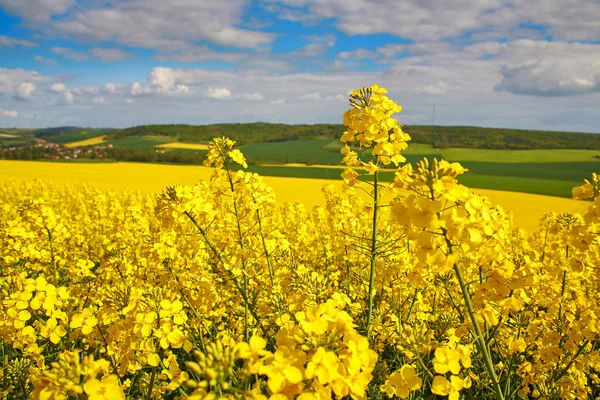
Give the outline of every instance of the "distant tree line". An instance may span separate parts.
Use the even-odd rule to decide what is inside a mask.
[[[405,126],[404,130],[411,135],[414,143],[426,143],[438,148],[458,147],[469,148],[500,149],[600,149],[600,134],[529,130],[490,128],[463,126],[420,126]],[[227,136],[241,144],[317,138],[325,138],[338,139],[346,129],[342,124],[301,124],[295,125],[264,123],[252,123],[221,124],[205,125],[144,125],[121,129],[92,129],[109,135],[106,140],[123,138],[131,136],[163,136],[172,137],[174,141],[189,143],[206,143],[216,136]],[[48,138],[53,136],[78,133],[87,128],[68,126],[35,130],[34,135],[39,138]]]
[[[600,135],[585,133],[508,129],[459,126],[405,126],[404,130],[412,136],[413,142],[430,144],[437,148],[459,147],[468,148],[501,149],[600,149]],[[227,136],[241,144],[271,141],[282,141],[323,137],[337,139],[342,135],[346,128],[342,125],[331,124],[295,125],[260,123],[247,123],[243,124],[185,125],[145,125],[114,131],[109,137],[115,139],[130,136],[149,136],[153,135],[170,136],[181,142],[192,143],[205,143],[217,136]]]
[[[117,139],[130,136],[171,136],[182,142],[189,143],[206,143],[216,137],[226,136],[241,144],[278,141],[285,141],[321,137],[338,138],[343,132],[343,126],[328,124],[304,125],[295,125],[259,123],[195,125],[146,125],[133,127],[115,131],[107,139]]]
[[[148,150],[144,149],[119,147],[115,147],[107,149],[107,155],[109,159],[116,161],[139,162],[179,163],[184,164],[202,164],[206,156],[207,152],[205,151],[200,151],[196,153],[188,152],[183,152],[175,150],[163,151]]]
[[[182,164],[202,164],[206,156],[207,151],[189,152],[184,152],[175,150],[161,151],[123,147],[119,148],[103,146],[98,146],[76,147],[68,148],[56,145],[52,146],[37,147],[28,145],[29,146],[10,147],[0,147],[0,159],[17,160],[73,160],[78,159],[135,162],[181,163]]]

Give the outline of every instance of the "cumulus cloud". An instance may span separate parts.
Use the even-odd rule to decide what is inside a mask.
[[[9,48],[20,46],[20,47],[31,48],[36,46],[36,43],[26,40],[5,36],[0,35],[0,47],[11,47]]]
[[[285,99],[281,98],[279,99],[274,99],[269,101],[269,104],[274,105],[278,105],[283,104],[285,103]]]
[[[211,49],[206,45],[201,46],[185,46],[172,52],[171,49],[161,49],[156,57],[160,60],[173,60],[179,62],[192,62],[212,60],[220,60],[234,62],[247,58],[247,54],[241,53],[227,52],[215,51]]]
[[[63,93],[64,102],[68,105],[69,105],[73,104],[74,100],[74,96],[72,92],[68,91],[67,91]]]
[[[75,0],[0,0],[0,5],[7,13],[19,16],[25,21],[30,24],[47,22],[51,16],[60,15],[66,12],[71,6],[75,4]]]
[[[89,53],[98,58],[103,62],[119,61],[134,57],[134,54],[127,52],[117,48],[92,48]]]
[[[165,2],[161,0],[131,0],[133,1],[108,3],[98,2],[92,9],[83,9],[71,14],[68,18],[52,23],[53,28],[64,34],[69,34],[101,41],[112,41],[134,47],[174,51],[186,48],[200,41],[207,41],[220,45],[244,48],[254,48],[271,42],[274,38],[273,34],[247,29],[238,28],[246,1],[238,0],[205,2],[194,0],[182,0],[175,2]]]
[[[308,57],[312,57],[324,54],[333,46],[334,46],[337,40],[335,36],[331,35],[320,36],[310,35],[308,39],[310,43],[290,53],[296,56]]]
[[[150,86],[144,85],[139,84],[141,83],[135,82],[130,86],[129,92],[132,96],[136,97],[145,96],[149,96],[155,93],[156,93],[156,89]]]
[[[116,84],[109,82],[107,83],[106,83],[104,87],[104,91],[107,93],[113,94],[117,94],[122,93],[123,89],[124,89],[124,85]]]
[[[68,58],[75,61],[82,61],[87,60],[90,58],[88,54],[81,52],[76,51],[68,48],[60,47],[52,47],[51,50],[52,53]]]
[[[67,90],[65,85],[62,83],[56,83],[52,85],[51,85],[49,89],[51,92],[56,93],[62,93],[66,91]]]
[[[92,103],[97,104],[103,104],[107,102],[103,96],[97,96],[99,97],[95,97],[92,99]]]
[[[335,95],[329,95],[323,98],[326,100],[329,101],[345,101],[347,100],[347,96],[345,96],[342,94],[337,94]]]
[[[35,54],[34,59],[38,64],[48,66],[55,66],[58,64],[55,59],[46,58],[42,56],[38,55],[36,55]]]
[[[421,91],[422,93],[432,95],[444,94],[446,91],[448,87],[448,85],[443,82],[438,82],[435,84],[433,84],[425,86]]]
[[[0,68],[0,96],[4,93],[9,93],[18,94],[17,91],[26,96],[33,83],[44,83],[53,81],[55,78],[40,75],[38,72],[21,69],[14,69]]]
[[[14,118],[18,116],[18,112],[15,110],[7,110],[0,108],[0,117],[5,117]]]
[[[164,67],[156,67],[150,71],[147,77],[147,83],[143,84],[136,82],[129,87],[129,95],[136,97],[143,97],[155,95],[184,95],[192,93],[192,88],[188,85],[195,85],[202,84],[206,86],[225,82],[236,75],[226,72],[203,69],[175,69]],[[207,96],[215,98],[230,98],[232,93],[227,88],[225,92],[218,87],[211,87],[206,90]],[[109,87],[113,90],[112,84],[106,84],[105,89]]]
[[[380,0],[376,2],[365,0],[342,1],[338,0],[269,0],[267,8],[278,14],[279,18],[311,24],[317,20],[334,19],[336,27],[349,35],[387,33],[401,37],[422,40],[432,40],[457,37],[468,31],[500,31],[507,32],[517,29],[528,23],[546,26],[549,34],[559,39],[574,40],[596,40],[600,35],[600,8],[596,2],[587,0],[574,0],[566,2],[562,0],[450,0],[442,2],[411,0],[400,1],[392,0]]]
[[[499,91],[506,91],[515,94],[542,96],[564,96],[600,92],[600,45],[575,43],[521,40],[489,47],[488,51],[492,54],[499,55],[506,63],[502,65],[500,71],[503,79],[494,88]]]
[[[86,96],[90,97],[99,94],[100,90],[101,89],[95,86],[85,86],[87,87],[75,88],[74,88],[70,90],[73,94],[81,96]]]
[[[206,95],[211,98],[218,99],[227,99],[231,98],[231,91],[226,88],[217,88],[209,87],[207,90]]]
[[[36,85],[30,82],[23,82],[18,85],[16,89],[16,92],[14,97],[15,99],[24,101],[33,99],[36,93]]]
[[[264,95],[261,93],[256,92],[252,93],[242,93],[238,95],[238,97],[246,100],[255,101],[263,100],[264,99]]]
[[[303,100],[320,100],[322,97],[320,93],[318,92],[313,92],[311,93],[305,94],[299,97],[301,98],[298,99]]]

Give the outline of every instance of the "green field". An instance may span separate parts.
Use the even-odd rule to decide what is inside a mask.
[[[154,146],[164,143],[172,142],[173,138],[166,137],[162,136],[131,136],[120,139],[116,139],[110,140],[103,142],[103,145],[111,144],[115,147],[133,148],[137,149],[154,150]]]
[[[527,177],[521,177],[494,175],[484,175],[471,173],[467,173],[459,178],[459,182],[471,188],[491,189],[511,191],[545,195],[570,198],[572,188],[581,184],[582,182],[578,180],[558,180]],[[308,167],[261,166],[249,166],[248,170],[266,176],[292,177],[301,178],[326,179],[341,181],[340,175],[343,170],[330,168]],[[381,179],[385,181],[392,181],[394,176],[394,172],[381,172]]]
[[[36,131],[32,129],[14,129],[0,128],[0,146],[15,146],[24,145],[32,142],[36,139],[32,134]]]
[[[408,161],[413,163],[425,157],[430,159],[434,157],[459,162],[470,171],[461,177],[461,182],[470,187],[477,188],[515,191],[564,197],[570,197],[572,188],[580,184],[594,172],[600,172],[600,150],[570,150],[566,149],[548,150],[500,150],[452,148],[448,149],[434,149],[430,144],[412,143],[404,154]],[[308,139],[295,141],[250,144],[240,148],[247,157],[258,164],[279,163],[299,163],[339,165],[342,157],[339,152],[341,145],[338,141],[322,139]],[[267,166],[253,165],[250,169],[263,175],[331,179],[339,179],[341,170],[321,168],[317,165],[306,167],[278,166]],[[387,180],[393,179],[393,174],[389,172],[382,172],[383,178]]]
[[[65,144],[93,138],[99,136],[105,135],[106,131],[102,129],[92,129],[88,130],[74,133],[67,133],[49,136],[43,137],[43,139],[53,143],[60,144]]]

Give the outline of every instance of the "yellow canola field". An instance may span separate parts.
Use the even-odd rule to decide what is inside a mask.
[[[104,141],[106,135],[101,135],[103,136],[92,137],[94,138],[85,139],[80,141],[72,142],[65,144],[65,147],[73,147],[88,146],[100,144]]]
[[[41,179],[58,183],[90,183],[99,188],[116,191],[126,189],[149,193],[158,193],[168,186],[176,184],[192,184],[200,180],[209,179],[212,169],[201,166],[183,166],[137,163],[98,163],[90,164],[0,160],[0,180],[16,179],[21,180]],[[489,197],[493,204],[501,205],[504,209],[513,212],[515,225],[529,231],[533,231],[544,213],[552,211],[558,213],[584,213],[587,209],[587,203],[563,198],[514,192],[480,189],[473,189],[477,193]],[[324,198],[321,193],[321,189],[324,185],[331,184],[341,187],[341,181],[318,179],[271,177],[264,177],[265,182],[273,188],[279,202],[301,202],[310,210],[314,205],[324,205]]]
[[[202,150],[208,150],[208,145],[204,144],[193,144],[189,143],[171,142],[172,143],[167,143],[156,145],[155,148],[183,149]]]

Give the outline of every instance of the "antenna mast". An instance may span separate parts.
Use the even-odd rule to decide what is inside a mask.
[[[435,126],[435,100],[433,100],[432,115],[432,133],[433,133]]]

